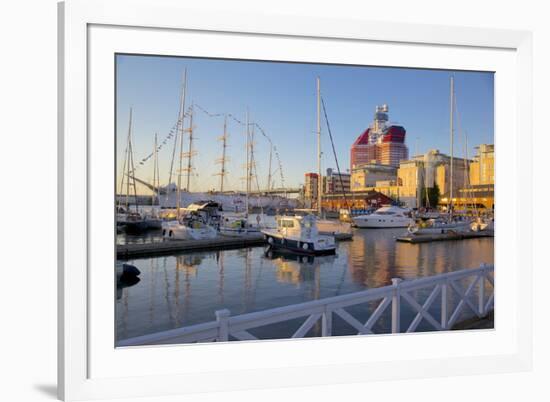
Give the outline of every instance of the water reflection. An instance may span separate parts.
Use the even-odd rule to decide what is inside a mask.
[[[440,242],[415,245],[395,242],[395,237],[403,233],[401,229],[356,231],[353,241],[339,243],[336,256],[306,257],[269,252],[260,247],[244,249],[194,253],[135,260],[130,262],[138,267],[142,273],[140,282],[129,287],[117,288],[116,315],[118,340],[177,327],[215,320],[214,311],[227,307],[233,315],[277,307],[388,285],[393,277],[409,279],[465,268],[476,268],[482,263],[493,263],[493,240],[486,238],[452,242]],[[387,317],[382,317],[380,326],[388,326]],[[369,310],[376,308],[374,303]]]

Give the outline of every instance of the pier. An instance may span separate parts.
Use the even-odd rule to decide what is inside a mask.
[[[289,326],[291,333],[281,338],[303,338],[309,335],[313,328],[320,324],[322,337],[342,335],[333,323],[336,316],[353,330],[353,335],[366,335],[375,333],[375,325],[386,314],[391,325],[390,334],[417,332],[422,321],[427,323],[434,331],[446,331],[456,329],[475,328],[475,322],[486,322],[478,328],[492,328],[492,316],[494,309],[494,265],[482,265],[478,268],[461,270],[412,280],[392,279],[392,284],[387,286],[270,309],[232,316],[228,309],[215,311],[215,320],[203,323],[131,338],[117,342],[117,346],[129,346],[205,342],[222,342],[240,340],[258,340],[263,338],[256,330],[266,326],[299,320],[301,324],[295,329]],[[413,309],[414,315],[410,323],[405,323],[402,312],[404,308]],[[471,314],[470,323],[463,325],[465,321],[461,318],[467,309]],[[427,298],[421,302],[417,295],[422,291],[428,294]],[[357,307],[362,306],[363,314],[359,318]],[[439,305],[439,310],[435,314],[431,308]],[[368,303],[376,303],[374,308],[369,308]]]
[[[241,248],[255,246],[261,246],[266,244],[262,234],[256,234],[244,235],[238,237],[220,236],[214,239],[200,240],[169,240],[157,242],[117,245],[117,258],[126,258],[145,257],[170,254],[181,252]]]
[[[398,237],[395,239],[399,242],[404,242],[414,244],[425,243],[437,241],[442,241],[459,240],[479,238],[494,237],[494,231],[490,231],[470,232],[458,233],[450,232],[442,234],[436,234],[414,235],[404,236]]]
[[[219,236],[215,239],[199,240],[169,240],[146,243],[121,244],[117,245],[117,258],[121,259],[147,257],[171,254],[181,252],[232,249],[267,245],[266,244],[263,234],[254,233],[252,234],[237,236]],[[339,233],[334,235],[337,241],[343,241],[352,240],[352,233]]]

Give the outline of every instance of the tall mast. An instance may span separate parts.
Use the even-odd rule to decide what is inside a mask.
[[[268,172],[267,187],[267,191],[270,191],[271,189],[272,175],[272,156],[273,146],[270,140],[270,148],[269,159]]]
[[[222,142],[222,154],[221,158],[216,161],[221,164],[221,168],[220,173],[216,174],[220,176],[220,192],[223,192],[224,188],[224,178],[227,174],[225,167],[226,162],[227,158],[226,159],[227,137],[227,114],[224,117],[224,122],[223,135],[217,139]]]
[[[194,154],[193,147],[192,149],[193,143],[193,105],[191,105],[190,112],[190,124],[188,130],[189,134],[188,153],[186,153],[187,159],[187,165],[186,172],[187,176],[186,187],[187,192],[190,192],[190,180],[193,167],[192,166],[192,158]]]
[[[182,92],[180,106],[179,129],[179,143],[180,147],[179,156],[179,164],[177,186],[177,199],[176,201],[177,215],[178,221],[180,217],[181,197],[181,177],[183,166],[182,167],[183,157],[183,138],[184,128],[185,104],[186,93],[187,77],[187,69],[185,69],[184,74],[182,88]]]
[[[158,172],[157,139],[157,133],[155,133],[154,139],[153,160],[153,171],[152,182],[153,186],[152,195],[152,204],[150,205],[154,206],[155,202],[155,188],[158,196],[159,187],[158,183],[157,183],[159,179],[158,176]]]
[[[451,76],[450,81],[450,194],[449,209],[452,215],[453,206],[452,204],[453,202],[453,176],[454,154],[454,124],[453,120],[454,114],[454,76]]]
[[[126,196],[125,203],[126,211],[128,211],[129,184],[129,180],[128,173],[129,168],[126,166],[129,166],[129,150],[131,139],[131,135],[130,137],[131,132],[132,116],[132,108],[130,108],[129,122],[126,148],[125,153],[125,157],[122,172],[120,192],[121,196],[124,188],[124,178],[126,175]]]
[[[129,193],[130,181],[130,177],[132,181],[131,187],[133,187],[134,197],[134,201],[136,213],[139,212],[138,203],[136,183],[134,174],[135,168],[133,156],[132,133],[131,126],[132,128],[132,108],[130,111],[129,138],[128,151],[128,184],[127,188]],[[127,195],[127,200],[126,202],[128,207],[128,192]]]
[[[321,78],[317,77],[317,153],[318,187],[318,213],[321,218],[322,212],[322,183],[321,160],[321,132],[320,115],[321,111],[320,109],[321,105],[320,98],[320,79]]]
[[[246,192],[245,203],[246,215],[248,216],[249,201],[248,199],[250,188],[250,174],[249,151],[250,144],[249,131],[249,112],[247,107],[246,116],[246,171]]]

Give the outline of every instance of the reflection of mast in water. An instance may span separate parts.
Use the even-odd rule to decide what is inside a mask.
[[[245,311],[249,311],[251,304],[251,287],[252,289],[251,282],[251,274],[252,268],[250,255],[251,251],[250,247],[246,249],[245,262],[244,285],[244,303]]]
[[[176,326],[175,323],[176,322],[172,309],[172,304],[170,301],[170,283],[168,278],[167,265],[167,258],[165,257],[163,261],[164,281],[164,295],[165,297],[167,310],[170,321],[170,322],[174,328]]]
[[[151,328],[153,327],[154,315],[156,296],[156,278],[158,267],[158,258],[153,258],[149,261],[151,262],[150,267],[150,295],[149,318],[149,323]]]
[[[193,254],[183,254],[185,255],[176,256],[176,279],[177,283],[176,287],[179,289],[179,280],[180,270],[184,270],[184,289],[183,312],[183,320],[187,322],[191,305],[191,275],[195,278],[198,274],[198,267],[202,262],[204,256]],[[179,318],[180,314],[179,307],[179,290],[176,299],[177,313],[178,320],[177,325],[180,326]]]
[[[224,302],[224,282],[225,278],[224,265],[224,253],[222,252],[223,253],[218,252],[217,254],[219,270],[219,283],[218,290],[219,300],[222,305]]]

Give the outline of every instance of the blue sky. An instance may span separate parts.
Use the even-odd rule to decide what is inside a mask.
[[[129,108],[133,107],[134,143],[134,158],[137,163],[152,151],[154,134],[158,132],[159,142],[166,137],[177,119],[183,69],[187,68],[188,78],[187,107],[192,102],[213,113],[231,113],[243,121],[248,107],[251,122],[259,124],[272,139],[279,151],[286,185],[295,187],[304,182],[304,172],[316,170],[316,76],[320,77],[322,95],[325,101],[341,170],[349,169],[349,149],[356,137],[371,124],[375,105],[388,104],[390,121],[404,125],[410,154],[436,149],[449,154],[449,77],[454,74],[458,113],[455,140],[455,154],[462,157],[467,132],[470,158],[474,153],[473,146],[482,143],[493,143],[494,127],[494,81],[492,73],[374,67],[245,61],[128,55],[117,55],[117,119],[116,130],[118,179],[122,165],[127,134]],[[191,182],[191,191],[219,188],[219,177],[212,175],[220,169],[214,162],[221,154],[221,144],[215,139],[223,133],[223,118],[209,117],[196,108],[194,118],[196,141],[195,173]],[[245,138],[244,127],[228,119],[228,173],[226,189],[244,189]],[[257,132],[255,149],[259,184],[264,187],[267,181],[269,149],[268,142]],[[173,139],[159,153],[161,184],[167,184]],[[323,169],[336,166],[323,117]],[[138,168],[135,175],[148,181],[152,176],[152,159]],[[281,185],[279,172],[275,175],[276,187]]]

